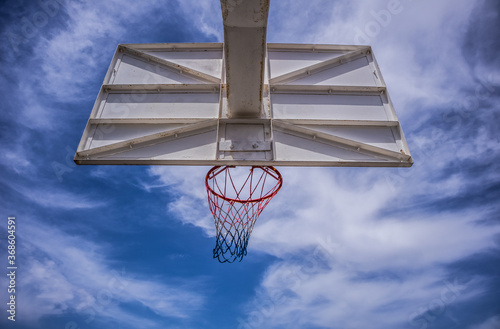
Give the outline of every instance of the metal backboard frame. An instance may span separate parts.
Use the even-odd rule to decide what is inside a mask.
[[[228,103],[228,89],[225,52],[222,43],[200,43],[196,44],[127,44],[118,46],[86,126],[75,156],[76,164],[137,165],[250,165],[295,166],[361,166],[410,167],[413,162],[403,133],[372,50],[369,46],[314,45],[310,44],[266,44],[260,115],[251,118],[235,117]]]

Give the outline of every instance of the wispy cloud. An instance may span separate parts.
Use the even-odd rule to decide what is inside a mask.
[[[19,233],[23,257],[19,308],[35,328],[39,319],[73,317],[77,325],[135,328],[152,328],[213,321],[214,326],[229,328],[237,320],[240,328],[317,327],[368,328],[451,327],[437,323],[448,319],[469,329],[496,329],[500,320],[491,307],[473,319],[459,309],[487,302],[494,279],[479,258],[498,253],[500,168],[498,127],[500,72],[498,62],[498,5],[493,0],[389,1],[272,0],[267,41],[372,45],[416,162],[411,169],[279,168],[285,179],[283,188],[258,219],[249,244],[249,258],[262,263],[263,275],[255,268],[245,274],[254,278],[241,283],[241,300],[232,302],[238,311],[229,316],[217,306],[229,299],[231,285],[219,290],[212,303],[208,303],[204,288],[226,278],[199,277],[198,264],[183,261],[183,278],[152,270],[147,274],[128,258],[114,259],[125,238],[99,242],[92,234],[137,229],[134,223],[122,223],[123,211],[131,211],[132,206],[105,208],[113,217],[101,225],[52,226],[26,215]],[[65,210],[96,211],[115,203],[117,199],[95,199],[94,189],[123,182],[124,177],[146,191],[168,196],[165,212],[182,223],[199,227],[208,235],[214,235],[213,219],[208,208],[204,180],[208,167],[150,167],[147,176],[120,172],[114,167],[63,172],[65,176],[56,187],[47,181],[46,171],[54,161],[69,169],[73,152],[68,133],[82,129],[117,43],[168,41],[182,32],[194,41],[222,41],[222,19],[219,1],[157,1],[137,2],[112,0],[105,2],[86,1],[68,2],[34,36],[22,41],[17,50],[5,50],[2,82],[5,94],[3,132],[4,151],[2,184],[18,191],[23,200],[11,208],[35,204],[43,207],[43,211],[55,216]],[[20,31],[24,17],[32,20],[40,5],[34,9],[23,3],[17,6],[18,12],[5,16],[6,31]],[[78,129],[69,123],[82,106],[87,109]],[[77,191],[70,183],[77,174],[88,178]],[[127,214],[133,220],[142,220],[141,229],[151,224],[143,214]],[[144,200],[129,189],[121,200]],[[178,250],[164,253],[165,259],[178,261]],[[472,259],[478,263],[464,270],[457,265]],[[230,276],[242,268],[223,269]],[[177,236],[166,235],[165,240],[179,241]],[[138,244],[149,237],[140,236],[133,242]],[[216,273],[215,268],[203,269],[204,273]],[[0,278],[0,285],[5,286],[6,278]]]
[[[223,42],[223,36],[222,17],[220,3],[219,1],[210,1],[188,0],[178,0],[177,2],[180,7],[180,11],[184,17],[188,22],[196,22],[196,28],[198,28],[203,35],[204,38],[214,38],[219,42]],[[196,42],[202,42],[205,40],[199,40]]]
[[[446,116],[462,97],[480,98],[473,92],[479,86],[470,78],[471,66],[461,54],[470,15],[475,3],[446,1],[438,4],[401,1],[396,13],[390,13],[387,1],[372,2],[369,6],[360,2],[322,2],[322,14],[317,8],[301,11],[303,18],[295,16],[291,24],[279,26],[300,5],[292,2],[279,2],[281,20],[270,18],[270,39],[285,35],[301,34],[298,41],[306,42],[308,34],[316,37],[308,42],[353,44],[360,40],[359,33],[373,46],[392,95],[401,106],[400,115],[408,124],[416,157],[414,168],[401,170],[307,169],[283,169],[285,186],[260,217],[250,240],[249,252],[258,250],[281,258],[280,262],[268,269],[254,300],[249,306],[248,316],[239,326],[270,328],[284,326],[292,328],[309,326],[328,327],[334,325],[347,328],[369,327],[382,328],[418,325],[422,321],[430,321],[429,309],[440,316],[455,301],[472,301],[485,291],[489,279],[476,275],[466,277],[448,271],[446,266],[476,254],[496,249],[495,237],[500,233],[498,224],[483,224],[496,206],[466,201],[487,181],[498,181],[498,173],[490,168],[473,176],[462,166],[465,162],[494,161],[499,145],[486,128],[475,134],[476,126],[457,125]],[[202,189],[191,190],[202,178],[201,172],[191,176],[187,170],[180,180],[173,171],[161,169],[150,172],[181,195],[172,208],[186,221],[204,228],[204,222],[189,218],[189,213],[203,200]],[[473,115],[486,123],[492,120],[491,113],[496,107],[491,89],[486,97],[481,97],[483,111]],[[310,33],[302,27],[316,14],[317,19]],[[463,207],[458,207],[445,200],[462,200]],[[493,82],[490,78],[488,87],[493,88]]]
[[[13,55],[12,65],[4,67],[4,73],[11,77],[9,89],[17,95],[16,101],[11,102],[10,107],[15,107],[15,119],[23,126],[39,130],[52,130],[63,125],[63,116],[66,121],[75,114],[70,111],[74,106],[69,107],[62,104],[77,100],[81,101],[87,99],[91,102],[96,98],[92,95],[98,91],[98,85],[93,87],[89,82],[96,81],[100,82],[114,50],[119,42],[130,42],[122,37],[128,25],[133,24],[156,11],[162,9],[164,19],[168,19],[170,13],[160,1],[151,0],[142,3],[113,1],[103,2],[88,1],[78,2],[47,2],[49,9],[43,5],[26,8],[34,10],[10,22],[4,37],[16,35],[16,47],[9,47],[9,43],[4,44],[5,51]],[[46,23],[34,22],[35,17],[45,17]],[[48,28],[56,24],[64,28]],[[128,9],[116,11],[119,6]],[[28,34],[29,28],[34,31]]]
[[[15,148],[5,150],[4,156],[0,160],[0,161],[5,167],[10,169],[17,173],[17,174],[25,172],[29,172],[34,170],[34,165],[29,160],[27,156],[27,152],[23,149],[21,145],[17,144]]]
[[[500,315],[498,315],[492,317],[477,325],[474,325],[469,328],[470,329],[493,329],[500,328]]]
[[[262,215],[253,233],[250,247],[281,257],[283,261],[269,269],[242,326],[269,328],[286,325],[291,328],[308,326],[357,328],[361,327],[382,328],[428,324],[444,313],[451,302],[473,300],[486,290],[491,278],[484,278],[479,275],[463,277],[446,269],[448,265],[476,254],[498,249],[496,238],[500,232],[498,223],[481,224],[492,215],[495,204],[486,205],[474,200],[477,191],[500,180],[494,164],[499,145],[487,128],[493,119],[491,112],[496,108],[492,80],[488,81],[487,97],[473,93],[480,86],[470,78],[471,66],[461,54],[470,15],[476,4],[464,1],[460,5],[447,1],[438,3],[402,1],[397,14],[390,14],[387,0],[369,3],[354,2],[325,5],[332,13],[345,12],[345,17],[325,24],[329,27],[315,30],[316,41],[331,43],[355,43],[361,32],[368,43],[372,43],[392,95],[403,107],[397,112],[407,121],[416,162],[413,168],[400,170],[294,169],[283,170],[286,185]],[[469,98],[472,104],[468,118],[456,117],[452,120],[444,114],[465,98]],[[477,132],[478,125],[466,122],[473,117],[486,125]],[[467,169],[466,163],[477,168],[473,173]],[[490,319],[482,325],[488,326],[496,319]],[[300,19],[293,22],[301,27]],[[391,214],[392,209],[401,210]],[[455,289],[455,295],[448,289]]]
[[[28,199],[46,208],[58,209],[85,209],[106,206],[106,202],[96,200],[91,198],[87,195],[80,195],[65,191],[52,188],[26,187],[18,186],[16,189]]]
[[[465,302],[479,296],[485,289],[480,278],[466,279],[446,276],[438,271],[427,272],[423,271],[408,273],[386,271],[374,273],[361,273],[356,271],[354,266],[346,267],[344,262],[334,262],[330,264],[335,270],[328,271],[317,265],[321,257],[305,262],[284,262],[270,268],[264,279],[256,298],[249,306],[250,311],[247,320],[241,323],[250,327],[269,328],[285,326],[292,328],[337,326],[344,328],[391,328],[412,327],[413,321],[418,325],[418,321],[434,303],[444,309],[435,312],[440,315],[455,301]]]
[[[204,167],[151,167],[149,171],[151,175],[165,186],[169,188],[169,192],[174,192],[174,198],[169,201],[167,208],[171,215],[184,223],[194,225],[203,228],[206,233],[210,235],[214,235],[215,231],[213,224],[213,218],[208,209],[208,205],[204,179],[208,168]]]
[[[460,54],[464,33],[469,26],[470,14],[476,3],[468,1],[453,1],[449,0],[432,3],[425,1],[418,2],[407,0],[398,1],[376,0],[367,5],[362,1],[320,3],[323,8],[321,14],[317,9],[300,20],[296,18],[291,29],[299,30],[313,16],[315,29],[309,33],[312,43],[355,44],[369,44],[373,47],[390,91],[397,87],[398,93],[391,92],[393,100],[405,111],[400,111],[399,116],[405,118],[419,108],[410,105],[417,101],[430,105],[445,104],[458,98],[461,89],[470,83],[470,69],[463,58],[449,54]],[[280,4],[285,11],[290,7],[290,15],[298,10],[288,6],[288,2]],[[455,88],[447,88],[452,82]],[[286,31],[277,28],[282,34]]]
[[[85,85],[103,73],[102,68],[107,66],[110,61],[112,52],[117,45],[116,41],[122,38],[128,24],[132,24],[146,15],[165,7],[163,3],[154,0],[140,3],[115,1],[101,2],[66,2],[66,11],[68,16],[67,29],[62,30],[47,38],[41,39],[39,47],[42,51],[37,54],[41,69],[44,73],[43,79],[45,83],[41,85],[46,93],[56,97],[60,100],[73,100],[88,96],[88,90]],[[127,10],[116,11],[115,7],[126,7]],[[164,10],[166,20],[168,17],[168,10]]]
[[[477,225],[477,221],[488,215],[490,209],[473,208],[466,212],[461,209],[455,210],[443,210],[434,214],[413,210],[393,216],[384,215],[383,210],[400,201],[398,196],[402,194],[413,195],[404,185],[395,190],[383,177],[376,179],[372,189],[366,189],[366,185],[362,185],[358,188],[346,186],[338,183],[340,174],[325,170],[320,171],[301,169],[283,171],[285,179],[289,177],[301,177],[300,182],[296,179],[287,179],[285,187],[269,206],[261,217],[268,218],[260,220],[254,232],[251,246],[264,250],[273,249],[280,245],[283,251],[298,249],[317,244],[318,237],[326,238],[323,232],[331,232],[331,238],[341,246],[341,255],[336,255],[348,262],[358,259],[366,265],[372,264],[376,267],[381,263],[396,266],[419,267],[443,261],[452,261],[476,251],[475,245],[479,250],[493,246],[491,238],[496,233],[500,232],[500,227],[494,228]],[[300,208],[292,211],[286,209],[287,204],[299,204]],[[318,182],[313,185],[305,185],[303,181]],[[428,257],[420,261],[420,257]]]
[[[122,306],[127,303],[139,303],[164,318],[185,318],[200,310],[205,301],[203,295],[193,287],[197,285],[194,279],[174,286],[159,278],[141,278],[131,269],[118,266],[111,267],[107,254],[112,248],[77,236],[73,236],[53,227],[39,224],[26,219],[22,237],[28,252],[24,256],[27,261],[24,265],[23,289],[19,300],[27,301],[20,306],[33,321],[43,316],[70,313],[81,314],[87,321],[111,320],[115,323],[120,323],[125,327],[137,325],[153,325],[155,321],[146,319],[139,313],[125,311]]]

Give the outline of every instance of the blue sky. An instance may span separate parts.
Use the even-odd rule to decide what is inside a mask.
[[[1,272],[7,271],[7,216],[17,216],[17,323],[8,322],[5,310],[0,318],[1,328],[305,328],[309,329],[394,328],[431,328],[500,329],[500,139],[497,128],[500,122],[500,2],[493,0],[396,1],[396,13],[383,16],[395,1],[272,0],[267,42],[350,44],[372,44],[415,161],[413,168],[280,168],[286,184],[260,217],[250,240],[249,253],[241,263],[221,264],[212,258],[214,230],[202,180],[208,167],[77,166],[71,161],[113,53],[119,43],[194,42],[221,42],[223,38],[220,5],[217,0],[149,1],[3,1],[0,8],[1,119],[0,198]],[[7,305],[7,277],[0,274],[0,305]]]

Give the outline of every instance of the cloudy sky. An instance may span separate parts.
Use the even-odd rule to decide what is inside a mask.
[[[1,328],[219,328],[263,328],[352,329],[433,328],[500,329],[500,109],[500,3],[496,0],[307,0],[271,0],[267,42],[346,44],[371,44],[376,55],[415,161],[413,168],[280,168],[286,184],[256,223],[247,255],[241,263],[221,264],[212,258],[214,230],[202,182],[208,167],[179,167],[77,166],[71,161],[114,51],[119,43],[194,42],[223,42],[221,9],[218,0],[111,1],[22,0],[0,2],[1,117],[0,198],[0,286]],[[16,216],[17,254],[16,301],[16,323],[7,320],[7,216]]]

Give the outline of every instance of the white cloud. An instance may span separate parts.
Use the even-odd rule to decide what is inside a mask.
[[[483,323],[476,325],[471,326],[469,329],[496,329],[500,328],[500,315],[496,315],[498,316],[494,316],[484,321]]]
[[[477,223],[490,215],[491,208],[470,204],[461,209],[428,211],[418,201],[428,202],[464,194],[470,183],[467,173],[460,170],[437,182],[433,177],[458,161],[479,159],[482,155],[496,152],[498,145],[483,131],[464,141],[458,124],[447,131],[437,127],[425,131],[426,135],[414,134],[409,147],[417,145],[418,162],[410,169],[330,169],[283,169],[284,187],[261,216],[252,235],[249,254],[254,250],[260,250],[284,259],[268,270],[255,299],[250,305],[246,324],[250,327],[268,328],[279,327],[336,326],[344,328],[398,328],[420,318],[431,305],[440,301],[446,309],[455,300],[465,301],[479,295],[485,288],[482,278],[456,279],[459,274],[449,273],[442,266],[495,247],[494,236],[500,233],[500,226],[482,226]],[[293,4],[280,3],[282,16],[294,23],[282,28],[274,24],[275,35],[300,33],[312,16],[322,20],[323,25],[315,22],[313,32],[306,31],[297,40],[303,42],[304,35],[317,37],[306,42],[349,44],[356,43],[356,34],[378,24],[380,29],[366,40],[372,44],[392,96],[401,107],[397,114],[416,127],[433,117],[438,121],[445,119],[434,107],[453,104],[464,96],[460,92],[465,88],[474,88],[468,64],[461,55],[462,42],[472,8],[478,4],[468,1],[414,2],[400,1],[403,7],[400,13],[391,17],[387,26],[383,26],[373,15],[387,9],[390,1],[342,1],[315,7],[316,14],[310,9],[292,19]],[[449,283],[457,280],[466,286],[455,298],[442,301]],[[393,215],[383,215],[391,207],[405,210]],[[499,175],[491,173],[488,177],[497,179]],[[324,12],[332,13],[326,19]]]
[[[35,168],[32,162],[28,158],[25,150],[18,144],[14,148],[5,150],[4,155],[0,160],[3,165],[10,168],[18,174],[23,173],[29,172],[33,172]]]
[[[83,2],[67,2],[66,10],[69,17],[68,28],[62,30],[53,36],[41,40],[38,46],[39,52],[37,53],[41,68],[44,73],[42,86],[44,91],[60,100],[74,100],[88,97],[86,84],[95,78],[97,72],[102,72],[102,67],[106,67],[112,57],[113,52],[117,45],[114,40],[121,39],[126,30],[126,26],[134,23],[162,7],[167,20],[169,12],[160,1],[151,0],[146,2],[116,1],[97,2],[93,1]],[[116,10],[116,8],[128,8],[125,10]]]
[[[430,128],[422,134],[415,133],[409,145],[415,147],[421,161],[410,169],[328,169],[282,168],[285,185],[258,220],[250,241],[248,258],[257,250],[282,259],[267,271],[252,303],[248,305],[248,317],[239,327],[264,328],[282,327],[295,328],[311,326],[354,328],[396,328],[418,322],[430,307],[448,308],[454,301],[468,301],[478,296],[486,288],[482,277],[461,278],[459,273],[449,273],[444,266],[495,247],[494,238],[500,231],[499,225],[484,226],[477,223],[489,215],[491,208],[472,203],[460,209],[426,210],[419,201],[427,202],[464,195],[471,182],[466,172],[458,170],[437,182],[433,175],[444,172],[457,161],[476,160],[483,154],[496,153],[499,145],[484,131],[465,140],[459,133],[462,126],[444,122],[450,126],[450,132],[438,127]],[[460,55],[470,15],[477,3],[466,1],[401,1],[401,9],[385,26],[375,17],[383,10],[388,10],[390,1],[367,1],[314,2],[308,5],[294,1],[273,2],[269,30],[269,42],[357,43],[357,34],[379,23],[379,31],[366,39],[372,44],[396,105],[399,116],[405,119],[413,130],[432,118],[440,123],[447,118],[435,108],[448,109],[463,97],[463,89],[474,89],[469,63]],[[181,195],[171,209],[180,213],[183,220],[206,229],[206,222],[198,217],[203,211],[208,212],[202,183],[204,170],[182,168],[180,178],[177,169],[153,168],[151,173]],[[404,209],[395,214],[383,215],[392,208]],[[488,178],[498,178],[498,174],[490,173]]]
[[[384,268],[405,268],[410,269],[421,268],[443,262],[455,261],[476,251],[494,247],[492,236],[500,231],[500,227],[491,228],[477,225],[477,221],[487,216],[489,209],[481,209],[474,208],[467,211],[461,210],[427,214],[417,210],[410,210],[406,213],[381,217],[381,211],[401,201],[398,196],[403,195],[405,200],[410,200],[424,191],[419,189],[410,189],[403,185],[393,186],[383,177],[377,177],[376,170],[363,173],[359,170],[351,171],[359,175],[359,181],[353,180],[351,186],[339,183],[342,169],[287,169],[283,171],[284,187],[263,213],[258,221],[251,240],[250,249],[258,249],[283,258],[289,252],[298,252],[304,248],[317,246],[320,241],[334,241],[333,252],[337,260],[355,264],[361,270],[378,270],[383,263]],[[454,183],[447,188],[437,188],[436,195],[448,193],[452,196],[456,193]],[[363,184],[362,179],[366,182],[374,180],[373,185]],[[425,189],[427,182],[420,177]]]
[[[482,212],[475,208],[468,211],[450,211],[433,214],[426,214],[416,210],[397,216],[382,217],[379,212],[397,201],[400,195],[407,194],[409,199],[422,191],[409,189],[403,185],[393,185],[374,169],[280,168],[285,179],[283,188],[260,217],[250,239],[249,258],[258,250],[284,259],[267,270],[255,299],[248,307],[248,317],[242,323],[253,327],[270,328],[284,326],[296,328],[314,325],[327,327],[333,323],[346,328],[366,327],[378,322],[380,328],[395,327],[421,319],[427,307],[437,302],[444,308],[456,300],[465,301],[474,298],[484,290],[481,278],[472,278],[466,282],[441,268],[441,264],[448,264],[489,248],[494,248],[493,237],[500,232],[500,227],[477,226],[476,221],[487,215],[487,208]],[[162,182],[185,197],[179,200],[185,215],[207,211],[208,207],[196,203],[205,198],[205,190],[200,188],[205,168],[152,168],[151,173],[160,177]],[[450,178],[450,183],[438,188],[435,194],[454,193],[459,180]],[[450,285],[457,285],[459,293],[450,292]],[[194,225],[205,226],[201,222],[191,221]]]
[[[66,191],[62,191],[55,189],[45,189],[32,186],[33,187],[27,187],[17,186],[16,189],[26,197],[32,201],[46,208],[75,209],[86,209],[90,208],[101,207],[105,205],[105,202],[95,200],[85,195],[79,195]]]
[[[446,278],[444,273],[438,270],[428,272],[422,271],[407,273],[389,272],[369,273],[364,277],[352,267],[346,267],[343,262],[335,262],[331,264],[333,270],[327,270],[315,264],[316,259],[306,263],[286,261],[271,267],[264,278],[256,299],[246,306],[251,310],[248,317],[239,328],[274,328],[278,327],[297,328],[311,327],[372,328],[399,328],[418,325],[421,320],[432,315],[425,312],[432,308],[434,321],[436,316],[442,316],[445,311],[449,314],[453,312],[450,306],[454,302],[471,300],[485,291],[481,278],[476,278],[466,281],[455,278]]]
[[[459,96],[460,87],[471,86],[470,69],[464,59],[460,56],[463,34],[467,27],[472,10],[478,3],[465,0],[457,1],[450,0],[440,1],[378,0],[368,2],[358,1],[327,2],[315,1],[305,7],[303,3],[291,1],[280,1],[280,10],[273,15],[284,17],[276,21],[286,20],[290,24],[283,26],[274,25],[269,29],[278,36],[272,38],[278,42],[283,39],[283,35],[294,36],[293,42],[347,44],[370,44],[373,48],[392,97],[402,119],[420,109],[411,105],[418,101],[422,104],[434,105],[451,103]],[[312,24],[314,31],[305,29]],[[391,3],[400,3],[394,8]],[[451,83],[454,87],[449,89]]]
[[[139,278],[127,268],[116,271],[111,268],[105,252],[110,246],[95,243],[77,236],[71,236],[56,228],[35,223],[29,219],[25,219],[25,227],[22,237],[26,243],[26,251],[25,258],[29,261],[24,265],[23,288],[20,292],[21,306],[29,321],[35,321],[42,316],[61,314],[71,312],[77,312],[84,316],[86,322],[90,323],[97,320],[108,320],[125,325],[147,327],[153,326],[156,322],[124,310],[120,307],[120,303],[140,303],[162,317],[186,318],[201,308],[205,301],[203,295],[192,287],[197,284],[195,279],[177,286],[167,284],[159,278]]]
[[[420,307],[442,297],[443,290],[449,289],[445,280],[455,280],[441,266],[492,247],[492,237],[500,231],[497,226],[479,226],[475,222],[484,217],[488,209],[473,207],[466,211],[446,211],[430,214],[410,208],[407,212],[383,217],[380,213],[392,205],[407,204],[418,208],[417,197],[436,198],[457,195],[463,191],[466,176],[459,172],[436,184],[429,175],[444,169],[454,161],[477,157],[477,153],[498,152],[498,145],[483,132],[465,142],[437,128],[428,135],[415,135],[410,143],[426,151],[420,162],[403,172],[372,169],[282,169],[286,184],[258,220],[250,242],[249,258],[257,250],[282,259],[266,272],[254,302],[272,301],[249,306],[249,321],[256,324],[261,317],[268,326],[330,326],[334,324],[348,328],[371,327],[376,323],[385,328],[407,322],[412,315],[419,317]],[[432,117],[442,120],[435,112],[425,111],[431,105],[450,105],[462,96],[458,90],[472,85],[467,64],[460,55],[461,38],[474,2],[468,1],[415,2],[401,1],[403,9],[384,27],[372,13],[387,9],[388,1],[312,1],[306,7],[302,1],[272,1],[269,42],[356,43],[357,33],[376,23],[380,25],[379,32],[370,39],[401,118],[415,127]],[[77,237],[71,237],[56,229],[33,224],[26,234],[32,244],[30,263],[26,268],[26,289],[36,296],[26,309],[33,318],[74,310],[141,327],[154,324],[122,310],[116,302],[138,302],[164,317],[187,318],[204,305],[204,297],[189,284],[182,288],[166,284],[157,278],[136,278],[126,273],[112,273],[101,246]],[[77,2],[68,5],[69,28],[40,42],[37,58],[44,73],[42,87],[46,93],[64,101],[82,98],[87,81],[95,79],[96,69],[107,65],[115,46],[107,41],[119,39],[129,23],[142,19],[157,10],[167,13],[164,3],[156,1],[148,4],[111,1],[98,3]],[[152,167],[149,172],[160,184],[143,186],[148,191],[153,187],[164,187],[177,194],[167,209],[184,223],[201,227],[208,235],[214,235],[213,220],[207,206],[204,179],[208,167]],[[178,1],[181,11],[208,37],[222,38],[221,14],[218,1]],[[48,207],[69,209],[88,208],[104,205],[85,196],[40,189],[23,189],[22,193],[35,202]],[[30,97],[34,86],[22,80],[25,98],[24,117],[33,119],[35,127],[49,128],[55,115]],[[482,291],[480,278],[473,278],[455,299],[465,300]],[[473,329],[487,329],[491,319]],[[16,158],[18,153],[7,153],[8,157]],[[370,278],[355,279],[363,274]],[[115,11],[118,6],[128,10]]]
[[[208,207],[207,196],[205,186],[205,175],[209,168],[203,167],[182,167],[176,166],[172,167],[158,166],[154,166],[150,168],[149,173],[162,183],[160,185],[168,188],[173,192],[178,193],[174,200],[169,200],[167,210],[176,218],[186,224],[191,224],[201,228],[209,235],[214,235],[215,231],[213,219]]]
[[[202,37],[215,37],[219,42],[223,42],[223,32],[221,8],[219,1],[203,0],[177,0],[181,12],[186,21],[194,23],[192,27],[195,27],[205,35]],[[195,42],[204,42],[204,40],[198,40]]]
[[[36,129],[43,130],[55,129],[62,118],[68,120],[68,115],[63,115],[68,109],[60,106],[50,107],[46,104],[59,104],[77,100],[81,101],[85,99],[93,101],[98,91],[99,85],[93,87],[89,82],[104,78],[100,75],[110,62],[119,40],[128,41],[124,36],[128,26],[134,24],[155,12],[161,9],[164,14],[162,19],[169,19],[170,12],[164,2],[153,0],[145,2],[121,1],[113,0],[104,2],[93,1],[65,2],[64,10],[58,10],[52,15],[51,20],[66,20],[63,28],[29,40],[33,48],[33,55],[24,62],[23,66],[10,68],[11,74],[19,79],[17,89],[19,120],[25,126]],[[12,29],[19,28],[19,22],[15,22]],[[117,10],[117,8],[126,8],[126,10]],[[64,15],[64,19],[60,19],[60,15]]]

